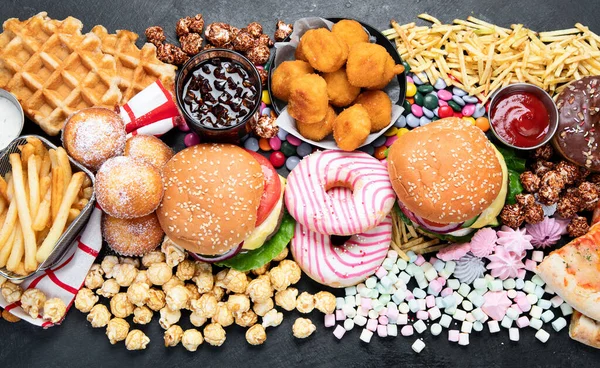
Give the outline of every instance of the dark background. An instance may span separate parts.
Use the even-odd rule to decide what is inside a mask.
[[[487,325],[482,333],[471,333],[471,343],[466,348],[447,341],[447,331],[434,338],[427,330],[423,335],[427,348],[418,356],[410,347],[418,336],[381,339],[374,336],[370,345],[359,341],[360,327],[348,332],[340,342],[332,334],[332,329],[323,328],[323,315],[317,311],[310,315],[318,330],[306,340],[293,339],[291,327],[298,313],[284,312],[284,322],[278,328],[268,328],[266,344],[255,348],[246,343],[243,329],[233,326],[227,328],[227,341],[219,349],[203,344],[194,354],[181,347],[163,348],[163,332],[155,317],[152,323],[140,328],[152,339],[146,351],[128,352],[122,343],[112,347],[102,329],[93,329],[85,319],[85,315],[73,308],[62,326],[44,330],[24,322],[12,324],[0,320],[0,365],[14,367],[42,366],[47,367],[115,366],[124,367],[149,366],[249,366],[253,367],[302,366],[413,366],[444,367],[448,366],[527,367],[571,366],[587,367],[600,366],[600,352],[570,340],[566,329],[556,334],[548,324],[544,328],[552,335],[545,345],[533,338],[535,330],[528,328],[521,331],[521,341],[517,343],[509,341],[506,329],[495,335],[488,334]],[[47,11],[51,17],[59,19],[71,15],[83,21],[86,31],[100,23],[110,30],[129,29],[143,35],[145,28],[154,25],[164,26],[170,42],[175,42],[174,27],[180,17],[202,13],[207,23],[219,21],[242,27],[252,21],[260,21],[268,34],[272,36],[276,20],[282,19],[290,23],[305,16],[354,17],[379,29],[387,29],[392,18],[401,24],[417,20],[416,15],[426,12],[446,22],[471,15],[505,27],[513,23],[521,23],[536,31],[570,28],[578,21],[600,34],[597,1],[531,0],[510,2],[498,0],[445,1],[441,0],[387,1],[297,1],[291,2],[266,0],[247,3],[228,1],[169,0],[95,0],[91,1],[57,0],[0,0],[0,22],[12,17],[27,18],[41,11]],[[164,136],[166,141],[179,149],[183,146],[183,135],[177,131]],[[315,292],[323,288],[304,277],[297,287],[302,291]],[[41,133],[31,122],[26,122],[24,133]],[[188,314],[184,312],[181,325],[184,329],[189,328]]]

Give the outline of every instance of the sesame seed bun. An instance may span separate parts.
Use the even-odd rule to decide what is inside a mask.
[[[499,194],[503,181],[503,174],[500,162],[491,143],[480,129],[459,118],[445,118],[416,129],[402,136],[390,147],[388,155],[388,170],[392,184],[400,202],[416,215],[433,222],[447,224],[467,221],[478,215],[485,209],[490,206]]]
[[[237,246],[254,230],[258,208],[263,190],[263,176],[261,166],[251,155],[241,148],[228,144],[200,144],[183,150],[175,155],[163,168],[163,177],[165,192],[162,202],[157,211],[157,215],[162,228],[170,239],[175,243],[194,253],[205,255],[220,255]]]

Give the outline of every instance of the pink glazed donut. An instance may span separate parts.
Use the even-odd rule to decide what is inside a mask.
[[[391,216],[388,216],[374,228],[364,233],[354,235],[341,246],[333,245],[329,236],[317,233],[305,228],[297,222],[294,236],[291,242],[291,249],[293,257],[304,272],[315,281],[328,286],[337,288],[355,285],[374,274],[385,258],[390,246],[392,234],[392,223]],[[343,189],[331,195],[341,199],[345,197],[344,191],[351,195],[349,190]],[[337,187],[334,191],[338,191]]]
[[[293,218],[305,228],[311,231],[326,235],[351,235],[363,233],[373,228],[386,218],[394,205],[395,195],[385,165],[373,157],[363,152],[348,152],[336,150],[317,151],[305,158],[289,173],[285,194],[286,207]],[[327,191],[338,186],[352,190],[352,197],[335,198]]]

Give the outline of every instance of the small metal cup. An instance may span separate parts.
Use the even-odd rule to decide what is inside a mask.
[[[492,97],[490,102],[489,111],[490,123],[491,129],[496,138],[506,145],[519,150],[533,150],[549,142],[555,134],[558,128],[559,114],[556,105],[550,95],[542,89],[532,84],[524,83],[515,83],[507,86],[496,91]],[[505,97],[516,92],[526,92],[532,94],[541,100],[549,114],[549,128],[547,133],[543,140],[537,145],[529,147],[524,147],[516,146],[506,141],[494,128],[494,122],[492,118],[492,112],[495,106]]]
[[[24,113],[22,107],[15,96],[11,93],[3,89],[0,89],[0,98],[4,98],[13,103],[20,113],[20,121],[18,122],[19,126],[18,132],[14,137],[10,137],[11,139],[15,139],[20,136],[24,126]],[[3,150],[10,145],[10,141],[5,145],[0,147],[0,151]]]
[[[254,64],[241,54],[230,50],[217,48],[205,50],[199,53],[186,62],[182,68],[176,79],[175,87],[176,99],[179,109],[184,117],[189,127],[200,136],[201,142],[217,142],[236,143],[250,132],[250,122],[259,118],[262,93],[262,85],[260,75]],[[198,65],[213,58],[222,58],[234,60],[242,65],[252,79],[257,92],[256,97],[256,103],[254,108],[238,125],[222,128],[209,127],[200,123],[196,118],[190,115],[184,105],[184,87],[189,75],[195,70]]]

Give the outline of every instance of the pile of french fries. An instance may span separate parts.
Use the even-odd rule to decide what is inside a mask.
[[[27,143],[19,147],[20,153],[10,154],[11,171],[4,176],[0,176],[0,259],[0,266],[16,274],[26,275],[37,270],[38,266],[48,258],[62,234],[79,215],[82,209],[88,204],[93,192],[92,182],[84,172],[73,173],[66,151],[62,147],[48,150],[40,140],[35,138],[27,138]]]
[[[485,103],[491,95],[493,91],[510,83],[523,82],[534,84],[552,93],[559,92],[565,87],[567,82],[587,76],[600,74],[600,37],[578,22],[574,28],[569,29],[538,33],[526,28],[521,24],[512,25],[510,29],[497,26],[471,16],[464,20],[455,19],[452,25],[442,23],[437,19],[427,14],[421,14],[417,17],[433,23],[431,26],[417,26],[414,22],[403,25],[391,20],[392,28],[383,32],[388,39],[395,40],[397,49],[402,58],[411,66],[411,72],[424,73],[423,77],[433,84],[440,77],[445,80],[446,84],[458,87],[477,97]]]
[[[410,259],[405,252],[412,251],[417,254],[424,254],[438,251],[448,245],[447,243],[441,244],[440,239],[430,239],[417,232],[413,226],[405,224],[402,220],[396,210],[393,210],[391,214],[392,216],[392,238],[391,247],[398,253],[400,257],[407,261]]]

